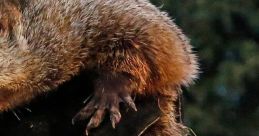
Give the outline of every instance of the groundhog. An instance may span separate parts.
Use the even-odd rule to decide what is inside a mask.
[[[197,77],[198,69],[196,56],[192,52],[192,50],[188,40],[182,32],[168,16],[165,12],[162,12],[147,0],[0,0],[0,112],[7,111],[28,102],[34,97],[54,89],[75,76],[86,70],[93,70],[98,73],[98,77],[94,83],[95,88],[94,93],[90,100],[82,110],[73,118],[73,122],[90,118],[90,120],[86,128],[87,136],[90,129],[98,127],[108,111],[113,128],[118,124],[121,118],[119,104],[122,102],[134,110],[137,111],[134,101],[131,96],[140,95],[151,96],[157,99],[159,107],[163,113],[158,121],[152,125],[150,129],[143,134],[145,136],[178,136],[183,135],[181,125],[175,121],[174,101],[176,100],[180,87],[189,85]]]

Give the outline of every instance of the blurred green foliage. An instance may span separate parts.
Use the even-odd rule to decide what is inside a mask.
[[[156,5],[162,7],[162,10],[167,11],[170,15],[190,39],[193,46],[199,57],[202,72],[199,80],[197,80],[195,85],[184,92],[185,98],[185,123],[194,130],[198,136],[259,136],[259,47],[259,0],[150,0]]]

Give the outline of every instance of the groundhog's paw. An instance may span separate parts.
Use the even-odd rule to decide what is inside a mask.
[[[100,91],[96,91],[95,94],[88,104],[73,118],[72,123],[73,123],[78,120],[81,120],[88,119],[90,116],[91,118],[86,128],[86,133],[88,136],[88,131],[99,126],[103,119],[106,113],[107,110],[108,112],[109,110],[111,123],[113,128],[115,128],[116,124],[118,124],[121,118],[119,103],[122,102],[126,103],[127,105],[136,111],[137,111],[137,109],[133,100],[130,95],[130,94],[125,91],[117,91],[119,90],[114,91],[108,90],[110,91],[105,91],[104,89]]]

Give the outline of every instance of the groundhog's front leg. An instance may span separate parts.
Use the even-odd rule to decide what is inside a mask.
[[[117,123],[118,124],[121,118],[121,116],[119,108],[119,102],[123,102],[133,109],[133,110],[137,111],[137,109],[131,96],[131,94],[133,91],[133,87],[130,79],[127,75],[114,73],[116,74],[102,74],[100,78],[95,82],[95,90],[93,98],[90,101],[73,119],[73,122],[77,120],[83,120],[88,118],[91,117],[90,121],[87,126],[86,128],[86,132],[87,136],[90,129],[98,127],[99,125],[102,121],[105,115],[106,111],[109,111],[110,115],[110,119],[113,127],[114,129]]]

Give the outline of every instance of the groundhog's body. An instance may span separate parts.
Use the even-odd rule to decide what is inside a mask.
[[[96,90],[108,91],[106,95],[110,95],[109,90],[124,90],[136,94],[154,95],[159,99],[159,103],[164,114],[161,119],[147,135],[163,135],[161,136],[181,135],[177,123],[174,122],[173,102],[176,97],[177,91],[181,85],[187,85],[196,77],[197,69],[196,58],[191,52],[191,47],[183,34],[167,16],[145,0],[27,0],[10,1],[0,0],[0,30],[0,65],[1,69],[0,74],[0,111],[8,110],[27,102],[37,95],[50,90],[69,80],[75,75],[86,69],[94,69],[100,76],[96,83]]]

